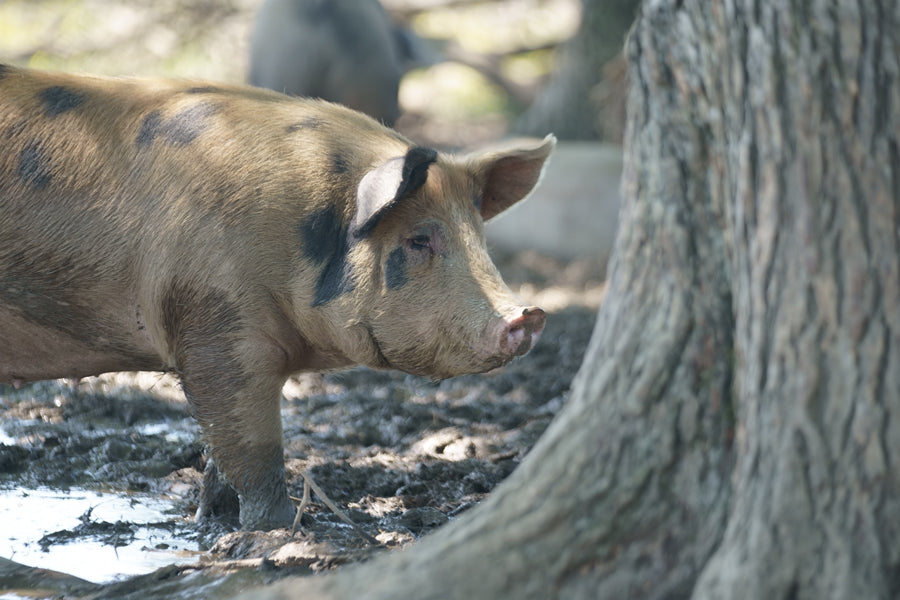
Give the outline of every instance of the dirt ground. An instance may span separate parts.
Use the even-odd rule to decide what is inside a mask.
[[[178,573],[267,565],[273,573],[314,572],[365,558],[373,553],[405,546],[477,504],[514,469],[567,400],[570,383],[582,360],[603,293],[604,265],[588,260],[565,263],[529,252],[495,257],[507,282],[522,298],[544,306],[550,313],[543,337],[529,354],[492,373],[437,382],[396,372],[382,372],[361,368],[340,372],[296,376],[285,387],[282,407],[289,486],[293,496],[302,497],[304,470],[359,527],[347,527],[314,493],[297,532],[234,532],[234,522],[192,523],[205,458],[199,432],[173,378],[157,374],[114,374],[77,381],[39,382],[17,389],[0,385],[0,424],[14,443],[0,444],[0,487],[66,489],[72,487],[158,494],[171,499],[180,516],[171,527],[173,536],[195,540],[207,552],[189,567],[179,567]],[[87,516],[77,528],[48,535],[40,544],[72,543],[83,537],[116,545],[133,530],[133,524],[100,522]],[[108,597],[128,597],[119,583],[119,592]]]

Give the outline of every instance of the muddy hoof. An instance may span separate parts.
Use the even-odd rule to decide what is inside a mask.
[[[210,458],[207,462],[204,472],[203,483],[199,504],[196,515],[196,521],[211,519],[226,522],[235,526],[239,525],[239,518],[240,508],[238,495],[230,485],[221,477],[214,461]]]

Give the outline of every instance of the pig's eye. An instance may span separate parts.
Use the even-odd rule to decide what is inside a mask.
[[[412,261],[421,261],[423,265],[431,257],[444,255],[446,247],[446,236],[439,224],[431,222],[427,222],[408,232],[404,244],[405,249],[407,253]]]
[[[417,250],[431,250],[431,239],[429,235],[423,234],[419,234],[414,236],[409,239],[409,243],[411,248]]]

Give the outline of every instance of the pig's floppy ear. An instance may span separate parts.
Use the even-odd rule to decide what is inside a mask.
[[[415,192],[425,183],[429,166],[437,160],[437,152],[431,148],[413,147],[403,156],[390,159],[369,172],[363,177],[358,186],[356,210],[350,225],[350,234],[357,239],[363,238],[370,234],[382,216],[403,197]]]
[[[555,146],[556,138],[552,134],[545,137],[539,145],[529,148],[520,146],[480,153],[469,157],[470,168],[476,180],[481,183],[480,211],[483,219],[487,221],[529,195],[541,178],[546,160]]]

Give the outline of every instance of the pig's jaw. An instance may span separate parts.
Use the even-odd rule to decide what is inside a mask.
[[[511,351],[497,351],[496,347],[490,352],[486,352],[483,348],[479,350],[472,346],[457,345],[449,352],[458,355],[462,353],[468,357],[454,364],[447,364],[436,357],[432,360],[413,363],[409,363],[402,357],[392,360],[382,351],[376,336],[371,336],[375,360],[367,364],[370,368],[396,370],[415,375],[429,378],[436,382],[463,375],[485,373],[502,367],[518,356],[525,355],[537,341],[541,331],[526,332],[519,331],[510,333],[514,341],[510,342]],[[439,345],[431,348],[435,357],[449,350]],[[419,351],[425,350],[420,347]]]
[[[383,352],[381,345],[370,326],[366,326],[366,330],[371,344],[374,350],[375,361],[374,364],[369,364],[370,368],[387,369],[392,369],[394,368]]]
[[[535,307],[525,307],[520,305],[506,311],[506,317],[496,311],[489,323],[473,341],[465,341],[465,332],[450,333],[443,329],[444,334],[430,344],[423,341],[428,338],[420,332],[408,336],[402,345],[379,338],[378,328],[371,325],[364,326],[369,343],[368,359],[361,363],[373,368],[392,369],[437,380],[468,374],[483,373],[499,368],[517,357],[527,354],[537,342],[545,324],[546,314],[542,309]]]

